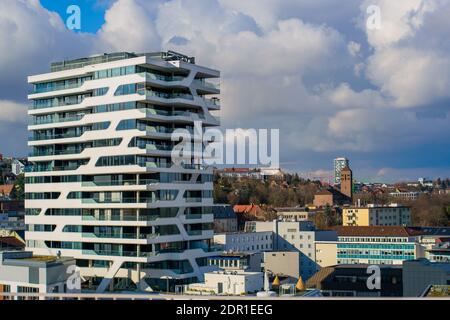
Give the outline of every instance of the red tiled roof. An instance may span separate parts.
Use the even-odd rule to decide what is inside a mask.
[[[235,205],[233,208],[233,210],[237,213],[245,213],[249,212],[253,209],[253,205]]]
[[[14,187],[14,185],[0,185],[0,195],[9,196],[11,193]]]
[[[262,211],[262,209],[257,205],[251,204],[249,205],[236,205],[233,207],[233,211],[238,214],[244,214],[248,213],[253,215],[255,216],[259,215]]]
[[[442,238],[437,238],[436,241],[436,243],[441,243],[450,242],[450,237],[440,237]]]

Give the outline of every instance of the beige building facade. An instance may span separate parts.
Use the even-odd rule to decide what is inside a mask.
[[[401,206],[396,204],[392,204],[388,206],[379,206],[369,205],[365,207],[343,207],[343,226],[411,226],[411,207]]]
[[[294,278],[300,278],[300,256],[299,252],[293,251],[274,251],[272,252],[263,252],[263,266],[264,270],[278,276],[286,276]]]
[[[337,243],[336,241],[330,242],[321,242],[319,241],[315,243],[316,255],[316,262],[321,268],[331,266],[337,265]]]

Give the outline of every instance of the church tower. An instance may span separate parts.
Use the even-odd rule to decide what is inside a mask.
[[[341,193],[347,196],[352,199],[353,193],[353,180],[352,173],[351,169],[347,166],[341,170],[341,176],[340,189]]]

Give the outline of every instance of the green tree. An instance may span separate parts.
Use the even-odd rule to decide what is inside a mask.
[[[15,182],[14,187],[12,194],[12,198],[20,200],[24,200],[24,196],[25,192],[24,187],[25,181],[24,174],[20,174],[17,178]]]

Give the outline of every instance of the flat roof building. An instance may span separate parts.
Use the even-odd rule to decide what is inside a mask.
[[[315,211],[312,211],[307,208],[301,207],[279,207],[274,209],[276,212],[277,218],[278,220],[291,221],[306,221],[310,220],[311,221],[314,219],[315,215]]]
[[[274,244],[274,235],[272,231],[260,231],[258,232],[243,232],[223,233],[214,235],[214,243],[222,248],[223,251],[244,252],[260,252],[273,250]]]
[[[239,271],[260,272],[263,255],[261,252],[225,252],[218,255],[214,256],[208,258],[208,264],[216,267],[226,271]]]
[[[372,273],[367,272],[369,265],[365,264],[354,265],[341,265],[324,267],[306,282],[306,287],[310,289],[318,289],[323,296],[334,297],[399,297],[403,296],[402,270],[402,266],[380,266],[380,287],[369,288],[367,282]]]
[[[273,251],[294,251],[299,252],[300,268],[300,274],[304,281],[305,280],[312,276],[320,267],[316,260],[316,242],[321,241],[337,241],[337,233],[333,230],[316,230],[313,223],[310,221],[284,221],[275,220],[268,222],[264,222],[256,221],[248,222],[246,226],[247,230],[263,231],[262,230],[274,232],[274,242]]]
[[[359,206],[343,207],[342,218],[342,222],[343,226],[411,226],[411,208],[407,206],[403,206],[396,204],[391,204],[386,206],[378,205],[368,205],[363,207]]]
[[[19,251],[14,251],[10,252],[0,252],[0,293],[62,293],[66,292],[68,288],[67,284],[69,277],[74,275],[75,260],[73,258],[63,257],[59,258],[52,256],[33,256],[33,252]],[[18,297],[11,296],[14,300]]]
[[[412,260],[425,257],[425,249],[420,243],[420,237],[423,233],[406,227],[394,226],[339,226],[332,228],[337,232],[338,238],[336,245],[337,264],[388,264],[401,265],[404,260]]]
[[[228,295],[234,295],[253,294],[262,290],[264,286],[263,273],[259,272],[233,271],[214,271],[205,273],[204,277],[205,281],[204,283],[198,283],[190,284],[184,287],[185,294],[197,294]]]
[[[435,262],[445,262],[450,263],[450,239],[446,242],[439,242],[434,244],[431,248],[426,250],[427,252],[427,257],[430,261]]]

